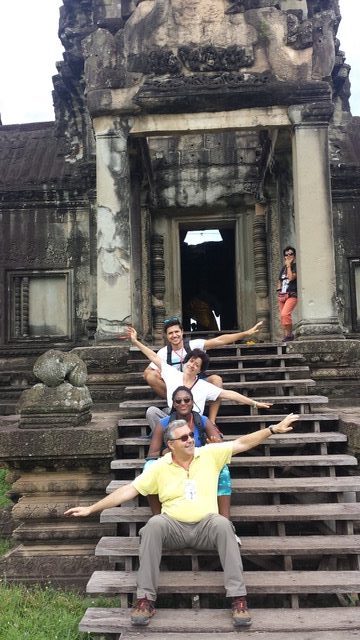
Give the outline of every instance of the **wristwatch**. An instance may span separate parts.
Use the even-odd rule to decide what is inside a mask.
[[[268,427],[272,435],[273,435],[277,433],[275,430],[273,425],[271,425]]]

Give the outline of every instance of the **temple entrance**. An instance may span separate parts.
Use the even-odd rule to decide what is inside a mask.
[[[216,227],[212,222],[211,227],[203,227],[199,228],[180,226],[180,235],[181,276],[182,296],[182,314],[185,331],[193,331],[230,330],[237,327],[237,317],[235,265],[235,226],[223,227]]]

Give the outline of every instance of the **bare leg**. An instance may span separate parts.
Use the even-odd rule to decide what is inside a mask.
[[[217,497],[218,504],[219,514],[223,516],[228,519],[230,519],[230,511],[231,495],[222,495]]]
[[[217,400],[209,403],[209,420],[215,424],[216,422],[217,415],[221,405],[221,400],[220,398]],[[223,382],[221,376],[214,374],[207,377],[207,381],[211,383],[220,388],[224,387],[223,386]]]
[[[148,367],[144,372],[143,376],[146,382],[153,390],[158,396],[162,398],[166,398],[166,386],[161,376],[159,371]]]

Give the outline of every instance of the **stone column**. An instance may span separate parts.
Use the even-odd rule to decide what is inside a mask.
[[[96,136],[97,186],[97,322],[96,340],[108,340],[122,333],[125,324],[131,321],[131,281],[130,258],[130,172],[128,152],[128,120],[109,116],[109,117],[94,118],[93,122]]]
[[[289,115],[294,125],[292,142],[295,222],[297,258],[296,256],[299,301],[298,305],[299,321],[295,329],[295,336],[300,339],[317,338],[343,337],[337,313],[334,250],[332,219],[328,141],[328,122],[332,114],[332,103],[315,103],[310,105],[289,107]]]
[[[268,280],[267,257],[266,232],[266,206],[261,203],[255,203],[255,213],[253,227],[254,259],[255,284],[256,304],[256,321],[263,321],[262,337],[266,339],[270,338],[269,315]]]

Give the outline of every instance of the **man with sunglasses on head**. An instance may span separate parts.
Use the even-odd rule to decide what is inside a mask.
[[[261,330],[262,322],[259,322],[254,326],[246,331],[221,335],[215,338],[205,339],[197,339],[191,340],[185,343],[183,328],[181,321],[178,317],[174,316],[164,321],[164,333],[169,346],[161,347],[157,354],[160,358],[176,369],[181,371],[188,352],[198,349],[205,351],[218,347],[224,346],[252,336],[256,334]],[[162,398],[166,398],[166,386],[161,374],[159,367],[152,362],[144,371],[144,378],[149,386],[153,389],[158,396]],[[221,402],[220,399],[209,403],[209,419],[215,423]],[[206,377],[207,381],[222,389],[222,379],[219,375],[213,374]]]
[[[190,547],[203,550],[217,549],[224,573],[225,594],[231,601],[234,628],[247,628],[251,623],[251,617],[248,610],[239,547],[234,535],[233,525],[228,519],[218,513],[217,490],[219,472],[224,465],[230,462],[232,456],[246,451],[259,445],[274,433],[287,433],[293,429],[292,424],[299,419],[298,415],[290,414],[277,424],[223,443],[206,445],[200,448],[194,447],[194,434],[185,420],[178,420],[171,423],[165,433],[165,439],[169,452],[140,474],[135,480],[88,507],[73,507],[64,513],[68,516],[88,516],[120,505],[141,495],[158,494],[162,505],[162,514],[152,516],[140,531],[140,562],[137,578],[137,600],[131,612],[131,622],[135,625],[147,625],[155,612],[154,606],[156,601],[161,559],[163,549],[180,549]]]

